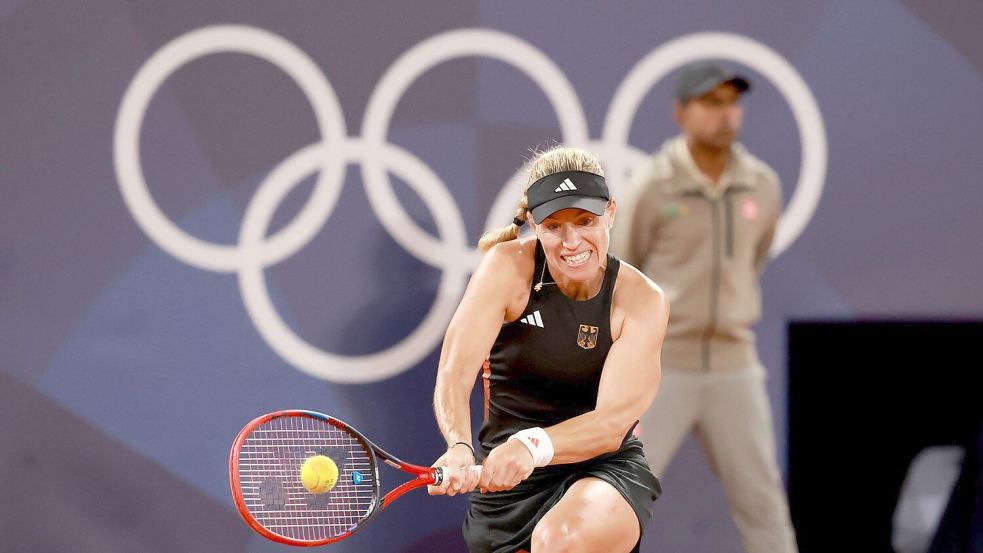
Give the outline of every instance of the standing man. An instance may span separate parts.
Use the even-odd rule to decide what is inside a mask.
[[[742,123],[741,96],[751,88],[748,81],[714,62],[699,62],[683,68],[676,87],[674,117],[683,134],[666,142],[636,178],[634,212],[622,243],[627,247],[625,258],[664,289],[672,307],[662,355],[663,379],[659,395],[642,420],[641,432],[647,458],[654,473],[662,475],[687,432],[695,429],[712,468],[722,483],[747,553],[785,553],[797,550],[777,461],[770,408],[764,384],[765,372],[758,358],[752,326],[761,316],[759,279],[768,257],[781,207],[780,188],[776,173],[737,142]]]

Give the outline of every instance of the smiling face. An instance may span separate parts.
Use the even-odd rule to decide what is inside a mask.
[[[552,214],[533,226],[543,247],[551,273],[555,281],[563,288],[565,284],[579,285],[583,284],[591,288],[603,278],[603,271],[606,267],[610,240],[610,226],[613,222],[616,209],[616,202],[610,201],[603,215],[597,215],[584,209],[563,209]],[[572,290],[563,290],[568,293]]]

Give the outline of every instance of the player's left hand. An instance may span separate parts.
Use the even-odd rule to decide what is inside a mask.
[[[509,490],[530,476],[535,467],[532,455],[525,445],[517,440],[508,440],[491,451],[484,462],[478,486],[482,493]]]

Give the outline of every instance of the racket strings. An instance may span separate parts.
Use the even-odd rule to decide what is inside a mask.
[[[323,541],[351,531],[371,510],[375,497],[374,468],[368,450],[354,435],[323,420],[301,416],[277,417],[260,425],[244,440],[239,454],[238,467],[243,499],[251,515],[265,528],[284,537],[305,541]],[[333,489],[323,494],[313,494],[301,484],[300,473],[303,462],[316,455],[323,455],[332,459],[339,469],[338,481]]]

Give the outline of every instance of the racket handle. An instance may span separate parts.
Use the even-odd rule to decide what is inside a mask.
[[[443,467],[440,466],[434,467],[435,471],[435,482],[434,486],[441,487],[445,487],[449,478],[450,471],[455,470],[448,467]],[[479,477],[481,473],[482,467],[481,465],[472,465],[464,469]]]

